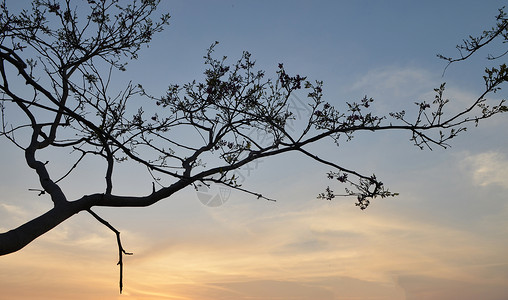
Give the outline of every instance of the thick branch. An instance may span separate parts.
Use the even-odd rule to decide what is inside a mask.
[[[37,140],[41,127],[40,125],[34,125],[33,128],[32,138],[30,144],[25,151],[25,156],[28,166],[35,170],[39,177],[40,184],[44,191],[48,192],[51,196],[51,198],[55,206],[60,205],[68,201],[67,200],[64,194],[58,185],[51,179],[46,167],[45,164],[37,160],[35,156],[39,143]]]
[[[146,196],[140,197],[96,194],[85,196],[75,201],[61,203],[42,215],[16,228],[4,233],[0,233],[0,256],[18,251],[27,245],[35,239],[49,231],[73,215],[84,210],[88,210],[92,207],[96,206],[119,207],[144,207],[149,206],[161,200],[169,197],[178,191],[192,183],[188,180],[180,180],[174,184]]]
[[[56,227],[58,225],[75,214],[89,207],[88,199],[83,199],[82,201],[68,202],[64,204],[56,206],[52,209],[38,217],[16,228],[4,233],[0,233],[0,256],[15,252],[21,249],[30,243],[35,239]]]

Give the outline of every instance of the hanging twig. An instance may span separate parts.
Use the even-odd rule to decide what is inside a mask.
[[[120,276],[119,283],[120,293],[122,293],[123,285],[123,255],[132,255],[133,253],[126,252],[122,246],[120,236],[120,232],[115,228],[108,222],[99,216],[90,209],[86,210],[96,219],[101,223],[113,231],[116,235],[119,253],[119,260],[117,264],[120,268]]]

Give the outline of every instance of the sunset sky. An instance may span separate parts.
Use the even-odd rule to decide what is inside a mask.
[[[326,178],[327,168],[295,155],[266,159],[239,171],[243,186],[278,201],[269,202],[238,191],[225,191],[217,187],[202,195],[190,188],[149,208],[93,209],[121,231],[124,248],[135,255],[125,257],[124,293],[119,295],[116,239],[112,232],[85,213],[80,213],[16,253],[0,257],[0,300],[27,299],[244,300],[340,300],[365,299],[388,300],[508,300],[508,115],[500,115],[473,127],[452,141],[450,149],[421,150],[411,144],[409,132],[363,133],[337,148],[332,142],[319,144],[315,150],[345,167],[369,174],[375,173],[398,197],[375,200],[365,212],[355,207],[353,198],[339,197],[330,202],[315,198],[330,183]],[[289,73],[305,75],[312,80],[323,80],[326,100],[340,107],[345,101],[358,101],[366,95],[375,99],[374,110],[380,114],[416,108],[414,101],[433,101],[435,88],[446,81],[446,97],[453,101],[452,110],[464,107],[481,93],[483,69],[490,63],[484,59],[489,53],[498,54],[505,51],[506,45],[496,44],[465,62],[453,64],[443,73],[446,63],[435,54],[457,56],[455,46],[470,35],[477,35],[493,26],[499,9],[507,2],[494,0],[430,1],[205,1],[163,0],[159,10],[171,13],[170,27],[155,37],[150,47],[142,50],[139,59],[129,63],[127,71],[119,75],[117,84],[133,81],[142,85],[153,94],[162,94],[170,83],[182,84],[204,76],[203,54],[214,41],[219,41],[217,52],[235,62],[246,49],[269,77],[273,77],[278,64],[282,62]],[[5,140],[0,139],[0,232],[15,228],[50,208],[51,201],[27,190],[39,187],[34,173],[25,165],[23,153]],[[65,185],[70,198],[102,191],[103,168],[91,162],[76,180]],[[119,194],[145,194],[151,191],[151,181],[138,174],[138,168],[121,166],[114,190]],[[222,195],[223,204],[217,207],[202,204],[208,195]],[[305,92],[292,99],[305,118]],[[29,1],[6,0],[16,9],[30,8]],[[63,166],[72,161],[65,156],[54,163]],[[506,90],[500,90],[493,99],[506,98]],[[333,185],[340,192],[345,186]]]

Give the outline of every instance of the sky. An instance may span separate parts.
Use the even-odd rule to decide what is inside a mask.
[[[319,144],[316,150],[349,168],[368,174],[375,173],[391,190],[401,195],[393,198],[376,199],[366,211],[360,211],[354,204],[354,199],[345,197],[328,201],[315,198],[330,183],[326,179],[327,168],[313,163],[298,155],[267,159],[239,171],[242,185],[278,201],[269,202],[238,191],[224,190],[217,186],[200,194],[190,188],[148,208],[103,208],[94,210],[121,231],[124,248],[135,255],[125,257],[124,293],[119,295],[116,239],[113,233],[85,213],[78,214],[18,252],[0,258],[0,299],[134,299],[215,300],[220,299],[343,300],[347,299],[406,300],[508,300],[508,146],[508,116],[502,115],[485,121],[451,141],[452,148],[423,150],[413,146],[408,132],[364,133],[337,148],[332,142]],[[139,59],[129,63],[127,71],[118,75],[118,84],[132,80],[155,94],[162,94],[170,83],[182,84],[203,77],[203,54],[212,43],[219,40],[218,55],[227,55],[233,63],[246,49],[257,62],[256,66],[273,76],[278,63],[283,63],[288,73],[305,75],[312,80],[324,80],[325,100],[340,107],[346,101],[356,101],[367,95],[375,99],[375,110],[380,113],[414,108],[414,101],[433,100],[435,88],[446,81],[446,97],[452,100],[455,110],[475,99],[482,89],[482,70],[490,63],[485,60],[486,54],[504,52],[502,45],[496,45],[465,62],[453,64],[443,73],[446,63],[435,54],[458,55],[454,46],[470,35],[476,35],[494,25],[494,17],[504,1],[171,1],[162,2],[160,10],[171,13],[170,27],[155,37],[149,48],[141,50]],[[4,140],[0,140],[0,232],[16,227],[50,208],[50,200],[27,190],[38,186],[36,178],[23,161],[23,154]],[[124,166],[119,169],[115,190],[122,194],[142,194],[150,191],[151,183],[138,175],[136,166]],[[76,180],[66,183],[66,191],[75,198],[101,187],[102,169],[91,162]],[[305,118],[305,93],[297,94],[292,99]],[[63,166],[70,161],[63,155],[54,165]],[[506,91],[500,90],[492,99],[506,98]],[[20,8],[29,2],[6,2]]]

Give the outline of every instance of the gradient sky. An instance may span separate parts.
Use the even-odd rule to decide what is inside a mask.
[[[114,234],[85,213],[80,213],[17,253],[0,257],[0,299],[137,299],[211,300],[226,299],[341,300],[345,299],[408,300],[508,300],[508,119],[503,115],[484,122],[452,141],[452,148],[421,151],[412,145],[406,132],[362,134],[338,148],[331,144],[320,144],[316,150],[344,165],[367,174],[374,173],[392,190],[401,193],[398,197],[374,201],[365,212],[355,208],[353,198],[337,198],[333,201],[317,200],[316,196],[327,184],[325,173],[329,170],[295,155],[266,160],[240,171],[244,186],[278,200],[274,204],[234,190],[223,205],[216,207],[203,206],[194,190],[190,188],[152,207],[140,209],[95,209],[122,232],[124,247],[135,254],[125,258],[124,295],[118,295],[117,247]],[[154,94],[162,94],[170,82],[180,84],[202,77],[204,51],[215,41],[220,41],[217,52],[235,61],[244,49],[251,52],[259,67],[272,75],[278,63],[283,62],[288,72],[323,80],[326,100],[339,106],[345,101],[355,101],[367,95],[376,99],[375,110],[380,113],[412,108],[415,101],[432,101],[434,88],[447,81],[446,97],[455,101],[454,109],[476,98],[482,87],[482,72],[487,54],[504,51],[495,47],[480,53],[469,62],[451,65],[442,77],[445,64],[435,54],[456,55],[455,45],[471,34],[475,35],[494,25],[494,17],[504,1],[183,1],[162,1],[161,10],[171,12],[171,24],[118,78],[141,83]],[[6,231],[36,216],[50,207],[50,201],[26,190],[38,187],[35,176],[24,163],[22,153],[2,139],[0,147],[0,231]],[[94,192],[101,187],[102,170],[90,163],[80,176],[65,186],[71,197]],[[137,168],[124,166],[117,179],[116,192],[142,194],[150,191],[151,183],[137,176]],[[72,160],[63,158],[55,162],[55,172]],[[8,4],[29,7],[28,1],[7,0]],[[495,94],[497,100],[506,97],[506,91]]]

